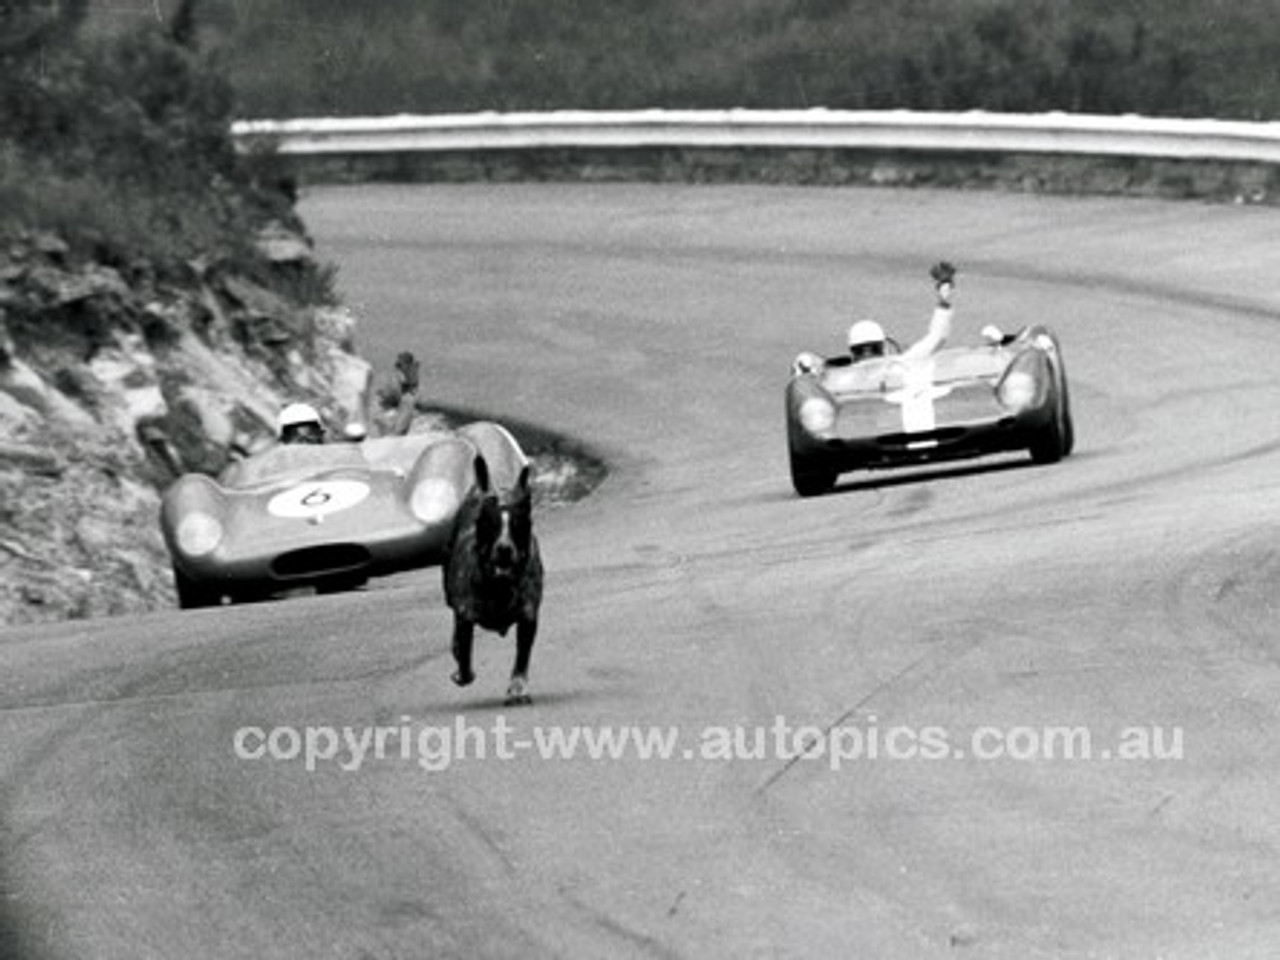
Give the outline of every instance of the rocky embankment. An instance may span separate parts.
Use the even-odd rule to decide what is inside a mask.
[[[137,612],[174,603],[168,557],[157,527],[161,491],[181,471],[217,472],[233,456],[271,441],[275,412],[295,398],[313,402],[333,425],[357,419],[370,368],[353,350],[354,319],[337,307],[301,307],[279,292],[312,256],[306,239],[275,225],[257,239],[274,275],[250,277],[193,261],[182,277],[158,277],[146,262],[123,268],[78,259],[58,236],[29,234],[0,252],[0,622],[10,624]]]

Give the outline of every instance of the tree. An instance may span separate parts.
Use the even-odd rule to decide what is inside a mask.
[[[72,38],[87,13],[89,0],[0,0],[0,59],[10,61],[27,59],[38,55],[51,45],[64,42]]]

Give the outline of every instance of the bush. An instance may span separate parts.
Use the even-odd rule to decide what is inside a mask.
[[[235,103],[232,88],[214,59],[178,42],[156,26],[93,42],[77,38],[65,19],[58,30],[33,15],[40,3],[16,4],[11,0],[0,8],[0,28],[17,21],[46,39],[38,57],[27,47],[0,55],[0,106],[8,120],[0,136],[0,231],[53,230],[67,238],[75,248],[112,261],[153,260],[163,270],[198,256],[210,261],[252,262],[256,257],[251,237],[269,219],[292,220],[292,201],[270,178],[267,165],[237,155],[228,131]]]
[[[803,107],[1106,112],[1264,119],[1280,115],[1280,46],[1272,0],[1243,0],[1207,5],[1201,0],[854,0],[509,0],[465,5],[453,0],[380,0],[373,4],[312,0],[256,0],[236,6],[242,19],[227,50],[230,72],[247,116],[295,116],[570,108]]]

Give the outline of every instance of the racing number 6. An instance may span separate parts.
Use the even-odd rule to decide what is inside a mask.
[[[316,488],[302,498],[301,502],[302,506],[309,508],[317,508],[328,504],[332,498],[330,493],[320,488]]]

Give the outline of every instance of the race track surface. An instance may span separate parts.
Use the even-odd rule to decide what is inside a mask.
[[[591,500],[537,517],[549,579],[529,708],[502,707],[512,640],[480,636],[476,685],[450,685],[449,624],[436,571],[407,575],[354,594],[6,632],[0,639],[0,956],[17,958],[836,957],[1273,958],[1280,954],[1277,603],[1280,574],[1280,304],[1274,248],[1280,213],[1260,208],[929,192],[603,185],[374,187],[316,190],[302,208],[361,318],[364,349],[385,368],[400,348],[420,354],[427,397],[558,426],[606,453],[615,470]],[[905,340],[923,331],[932,303],[927,266],[943,256],[960,265],[956,339],[973,341],[982,325],[1045,321],[1060,333],[1072,385],[1078,452],[1060,465],[1034,468],[1021,455],[906,473],[846,476],[832,495],[800,501],[787,480],[781,388],[797,350],[837,351],[849,321],[871,315]],[[390,728],[383,759],[245,760],[232,750],[237,729]],[[675,730],[671,759],[539,757],[534,737],[607,727]],[[1059,726],[1088,733],[1093,757],[1046,759],[1032,748]],[[1159,759],[1120,759],[1126,728],[1155,728]],[[985,730],[1027,758],[975,757],[973,735]],[[735,759],[701,756],[724,732]],[[463,723],[467,756],[441,750]]]

